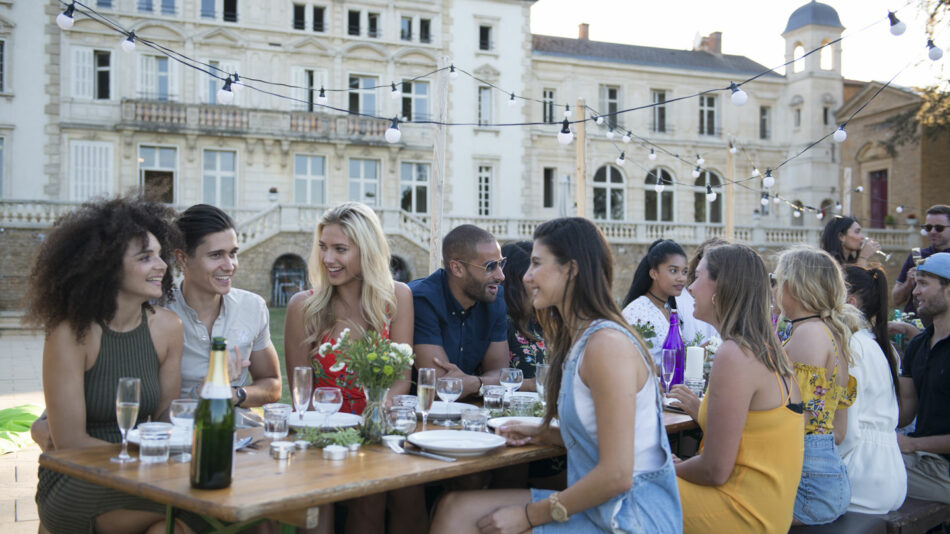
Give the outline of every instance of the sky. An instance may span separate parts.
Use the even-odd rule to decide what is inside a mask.
[[[531,33],[577,38],[579,22],[590,23],[590,40],[677,49],[691,49],[697,34],[706,35],[715,31],[722,31],[722,53],[744,55],[768,68],[776,67],[784,63],[785,43],[781,35],[792,12],[807,0],[671,0],[647,2],[640,0],[538,0],[531,8]],[[927,58],[925,18],[917,6],[918,0],[824,0],[835,9],[845,29],[842,43],[842,74],[849,79],[886,81],[905,68],[892,83],[906,87],[931,85],[950,76],[950,30],[938,30],[934,42],[949,53],[936,63]],[[886,18],[890,9],[907,25],[907,31],[899,37],[891,36]]]

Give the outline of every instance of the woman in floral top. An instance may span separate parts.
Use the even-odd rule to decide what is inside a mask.
[[[523,277],[529,266],[532,243],[527,241],[503,245],[501,253],[509,259],[504,269],[505,280],[503,284],[505,299],[508,311],[508,342],[510,357],[509,366],[521,369],[525,380],[520,389],[524,391],[536,391],[535,381],[536,365],[545,362],[545,347],[541,330],[523,284]]]

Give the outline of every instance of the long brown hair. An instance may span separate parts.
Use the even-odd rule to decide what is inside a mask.
[[[547,425],[557,414],[557,400],[559,395],[564,363],[581,325],[596,319],[607,319],[623,326],[640,341],[639,345],[643,346],[642,341],[624,320],[611,292],[613,277],[613,260],[611,251],[602,232],[589,220],[578,217],[553,219],[539,225],[534,232],[534,243],[544,245],[560,265],[572,264],[561,307],[568,317],[562,317],[555,306],[537,311],[548,349],[547,356],[551,365],[546,390],[546,409],[543,425]]]

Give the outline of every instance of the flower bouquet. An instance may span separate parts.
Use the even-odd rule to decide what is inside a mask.
[[[653,343],[649,340],[656,337],[656,333],[652,324],[647,322],[647,324],[638,320],[632,327],[635,329],[648,348],[653,348]]]
[[[378,443],[386,432],[385,401],[389,389],[396,380],[402,377],[403,372],[411,368],[414,362],[412,347],[408,344],[392,342],[375,331],[368,331],[360,338],[352,338],[349,329],[345,329],[334,344],[324,343],[318,348],[318,354],[322,357],[331,352],[336,354],[337,361],[330,370],[334,372],[345,370],[337,379],[338,385],[343,388],[357,385],[362,388],[366,397],[366,404],[362,416],[362,430],[364,438],[370,443]],[[319,366],[320,362],[315,359],[313,366]]]

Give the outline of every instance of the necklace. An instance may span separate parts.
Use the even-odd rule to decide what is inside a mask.
[[[666,306],[667,302],[667,301],[663,299],[661,299],[652,293],[652,291],[648,290],[647,289],[647,294],[653,299],[658,302]]]
[[[795,319],[790,319],[789,322],[793,325],[799,322],[801,322],[807,320],[817,318],[821,318],[819,317],[821,316],[816,314]]]

